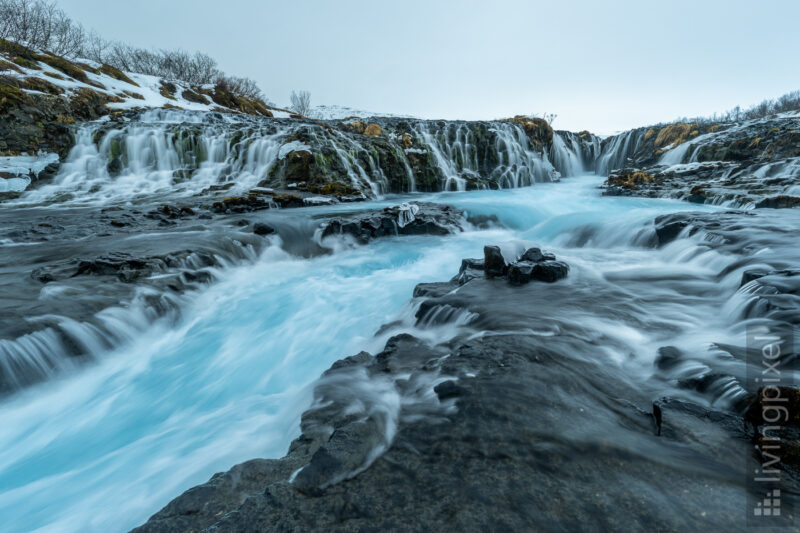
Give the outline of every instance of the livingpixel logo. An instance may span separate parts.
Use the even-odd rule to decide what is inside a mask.
[[[792,501],[783,488],[791,483],[782,467],[783,460],[789,457],[789,446],[794,437],[790,424],[797,408],[790,397],[794,393],[797,353],[795,349],[793,327],[787,325],[772,325],[769,329],[763,325],[747,328],[747,389],[756,392],[754,401],[748,414],[748,419],[753,425],[755,449],[758,463],[747,478],[748,504],[748,526],[787,527],[792,525],[794,515]],[[747,457],[749,463],[753,457]]]

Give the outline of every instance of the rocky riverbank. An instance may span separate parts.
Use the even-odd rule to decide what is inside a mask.
[[[635,147],[624,161],[617,161],[623,168],[610,168],[611,173],[604,186],[604,194],[676,198],[695,203],[723,204],[733,206],[764,208],[792,208],[800,204],[800,117],[794,113],[752,120],[739,124],[697,124],[677,123],[660,129],[634,130],[630,143]]]
[[[611,340],[592,338],[576,324],[555,319],[554,307],[579,310],[598,297],[615,306],[622,295],[596,292],[598,288],[551,279],[519,285],[511,274],[526,263],[545,264],[556,262],[545,250],[487,246],[484,259],[465,259],[458,275],[448,282],[419,285],[414,294],[421,302],[417,318],[422,323],[447,322],[469,313],[480,335],[465,335],[436,346],[406,334],[392,338],[378,355],[361,353],[335,363],[316,384],[314,405],[303,415],[301,433],[283,459],[245,462],[176,498],[135,532],[334,530],[338,531],[391,530],[477,531],[490,529],[568,531],[578,529],[633,531],[648,529],[676,531],[698,528],[710,523],[721,529],[745,531],[746,474],[761,465],[752,448],[760,423],[758,402],[745,401],[739,411],[713,408],[696,401],[659,396],[659,380],[674,379],[682,356],[674,347],[661,348],[653,381],[638,386],[618,375],[604,348]],[[789,462],[782,467],[798,483],[798,465]],[[792,420],[796,420],[799,403],[791,401]],[[715,394],[712,387],[703,387],[702,394]],[[662,246],[670,242],[661,229]],[[674,222],[657,221],[658,229]],[[702,216],[686,224],[702,224]]]

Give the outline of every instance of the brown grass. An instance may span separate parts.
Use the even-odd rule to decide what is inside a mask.
[[[679,122],[664,127],[659,131],[655,141],[655,147],[663,147],[673,145],[677,145],[685,142],[691,130],[691,125],[687,123]]]

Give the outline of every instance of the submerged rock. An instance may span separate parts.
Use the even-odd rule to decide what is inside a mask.
[[[273,227],[263,223],[255,223],[253,226],[253,232],[257,235],[265,236],[267,235],[274,234],[276,230]]]

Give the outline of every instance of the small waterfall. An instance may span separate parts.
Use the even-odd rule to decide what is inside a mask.
[[[10,393],[77,368],[86,361],[97,360],[111,350],[134,341],[149,327],[157,321],[173,323],[181,318],[181,311],[204,284],[218,277],[220,269],[257,261],[265,244],[259,240],[244,242],[238,237],[225,236],[210,243],[211,248],[170,258],[170,266],[165,265],[143,280],[133,293],[117,306],[105,308],[89,317],[78,320],[53,314],[39,316],[29,319],[41,328],[15,338],[0,339],[0,395]],[[47,298],[65,291],[74,290],[68,279],[50,282],[42,288],[40,298]],[[186,292],[176,293],[176,286],[182,286]]]
[[[159,113],[152,111],[141,116],[140,120],[116,124],[110,128],[105,123],[91,123],[83,126],[76,132],[76,145],[52,183],[27,192],[21,200],[28,202],[42,202],[74,199],[79,201],[100,202],[168,194],[178,196],[195,194],[212,185],[231,183],[233,191],[243,191],[255,186],[266,177],[268,171],[277,159],[286,131],[282,128],[267,124],[233,123],[218,121],[201,124],[192,121],[194,114],[173,112]],[[175,121],[180,115],[188,120],[182,122]]]
[[[629,161],[641,146],[644,140],[645,129],[641,128],[628,131],[605,140],[602,144],[602,151],[597,158],[595,164],[595,170],[597,174],[606,175],[611,171],[626,167]]]
[[[556,170],[565,176],[574,176],[584,174],[590,169],[594,169],[594,163],[600,152],[600,139],[586,132],[579,134],[566,131],[557,131],[554,135],[553,142],[550,152],[550,157]]]
[[[79,367],[80,360],[95,359],[122,343],[131,342],[155,320],[161,316],[170,315],[176,318],[181,303],[173,296],[156,294],[150,290],[142,290],[129,307],[115,307],[106,309],[98,313],[90,320],[81,322],[64,317],[47,316],[48,325],[43,329],[26,334],[16,339],[0,339],[0,393],[9,393]]]
[[[462,190],[480,188],[515,188],[558,179],[559,174],[544,152],[533,145],[525,133],[518,125],[507,122],[479,123],[456,122],[434,123],[427,121],[418,121],[413,126],[414,133],[427,154],[431,155],[441,176],[441,190]]]

